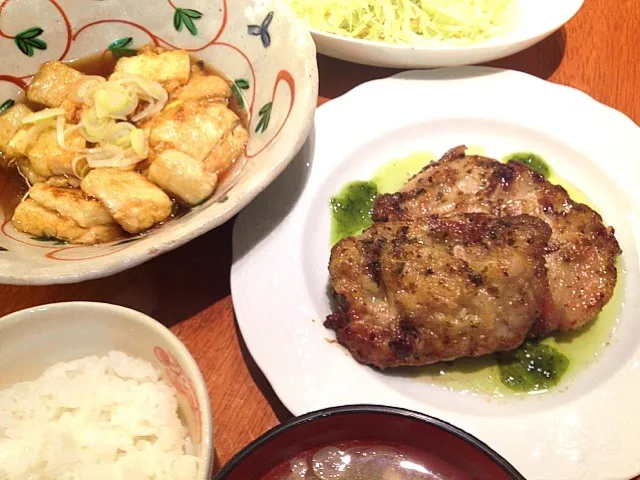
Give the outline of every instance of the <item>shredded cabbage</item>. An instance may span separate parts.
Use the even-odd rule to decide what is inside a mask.
[[[288,0],[291,7],[311,28],[347,37],[399,44],[413,44],[444,43],[459,45],[466,45],[485,41],[508,31],[514,23],[516,0]]]

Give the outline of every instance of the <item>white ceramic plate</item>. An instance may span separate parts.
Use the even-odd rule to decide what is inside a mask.
[[[624,115],[571,88],[555,85],[522,73],[477,67],[407,72],[391,78],[367,83],[318,110],[311,138],[285,173],[243,212],[235,226],[233,243],[232,294],[239,324],[248,348],[285,405],[296,415],[330,406],[359,403],[383,404],[413,409],[449,421],[488,443],[530,479],[627,479],[640,472],[640,441],[633,432],[640,431],[640,415],[635,414],[640,393],[640,272],[638,266],[640,194],[638,189],[640,129]],[[439,154],[460,143],[483,146],[489,156],[498,157],[517,150],[541,153],[560,176],[573,181],[598,207],[607,223],[614,226],[624,254],[622,307],[609,342],[596,361],[560,387],[542,395],[497,399],[478,395],[457,393],[408,375],[379,372],[357,363],[343,348],[330,341],[334,334],[321,325],[330,308],[327,292],[330,225],[329,198],[350,181],[371,178],[372,173],[387,162],[423,149]]]
[[[322,32],[314,29],[311,32],[319,53],[356,63],[385,67],[404,68],[424,68],[467,65],[481,63],[505,57],[526,49],[550,35],[571,19],[582,6],[585,0],[517,0],[518,9],[517,24],[511,31],[504,35],[496,37],[485,43],[467,46],[455,46],[439,45],[429,46],[395,45],[378,42],[359,40]]]

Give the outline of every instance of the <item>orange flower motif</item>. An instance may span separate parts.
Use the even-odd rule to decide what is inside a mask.
[[[194,438],[194,442],[199,442],[201,439],[201,419],[198,400],[196,396],[194,383],[184,370],[176,358],[170,353],[157,346],[153,349],[155,355],[165,368],[165,372],[170,382],[179,394],[183,396],[190,408],[194,416],[196,424],[197,438]]]

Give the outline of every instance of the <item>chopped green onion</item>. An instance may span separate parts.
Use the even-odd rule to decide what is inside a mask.
[[[37,123],[43,121],[47,121],[55,118],[62,115],[65,115],[65,110],[62,108],[46,108],[39,111],[28,115],[23,118],[21,123],[26,124]]]

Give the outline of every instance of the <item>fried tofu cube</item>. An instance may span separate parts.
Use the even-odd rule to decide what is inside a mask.
[[[222,101],[226,103],[232,94],[231,88],[227,82],[222,78],[214,75],[202,75],[200,76],[192,76],[187,84],[175,91],[172,97],[178,100],[193,100],[203,98]]]
[[[52,128],[43,132],[38,136],[33,145],[29,147],[26,154],[30,161],[31,166],[34,172],[39,175],[45,177],[50,177],[54,175],[73,175],[73,161],[75,157],[74,153],[62,150],[57,141],[56,130]],[[85,148],[86,144],[84,139],[77,129],[64,136],[66,145],[72,148],[77,149]]]
[[[150,138],[150,146],[156,153],[168,149],[178,150],[189,155],[197,160],[204,161],[207,169],[213,173],[217,173],[232,163],[234,159],[241,155],[248,135],[237,115],[226,106],[220,103],[202,100],[185,101],[176,107],[166,109],[156,116],[151,127]],[[208,164],[212,156],[211,169]]]
[[[81,179],[73,176],[56,176],[46,179],[47,184],[55,187],[74,188],[79,189],[81,184]]]
[[[50,210],[37,203],[32,198],[27,198],[20,203],[14,212],[13,223],[17,229],[35,236],[49,237],[80,244],[91,244],[102,243],[115,240],[122,236],[122,231],[118,225],[98,225],[87,228],[81,227],[71,219],[63,216],[54,210]]]
[[[160,53],[149,51],[130,57],[124,57],[118,60],[115,67],[115,72],[136,75],[164,84],[170,82],[177,86],[186,84],[189,79],[190,71],[190,59],[188,53],[184,50],[173,50]]]
[[[22,126],[15,134],[8,143],[4,152],[5,156],[9,158],[19,158],[25,156],[32,139],[30,140],[28,133],[32,125]]]
[[[215,148],[211,152],[204,161],[206,170],[213,172],[223,172],[232,166],[235,160],[243,155],[249,136],[248,132],[241,123],[234,125],[232,129],[226,133],[223,141]]]
[[[27,181],[29,185],[34,185],[37,183],[43,182],[47,180],[46,178],[39,175],[34,171],[27,157],[21,157],[16,160],[17,166],[19,172]]]
[[[41,104],[50,107],[60,107],[69,94],[74,85],[83,77],[82,73],[74,69],[59,61],[51,61],[42,65],[40,69],[35,75],[27,90],[27,97],[29,101]]]
[[[98,199],[109,211],[115,219],[127,232],[135,234],[148,229],[157,223],[164,221],[171,215],[173,207],[172,201],[161,189],[138,172],[132,171],[126,171],[110,168],[91,170],[83,179],[81,185],[82,191],[91,197]]]
[[[0,152],[9,156],[7,153],[7,149],[10,142],[22,126],[22,119],[33,112],[23,104],[18,103],[9,108],[5,113],[0,115]]]
[[[49,182],[39,183],[31,187],[29,191],[29,197],[38,204],[45,208],[56,212],[62,216],[73,220],[78,226],[86,228],[102,225],[116,225],[115,221],[106,208],[98,201],[88,197],[78,188],[56,187],[57,182]]]
[[[156,157],[150,165],[147,175],[150,180],[167,192],[178,198],[187,205],[197,205],[212,194],[217,182],[217,175],[205,170],[204,163],[188,155],[176,150],[166,150]]]

